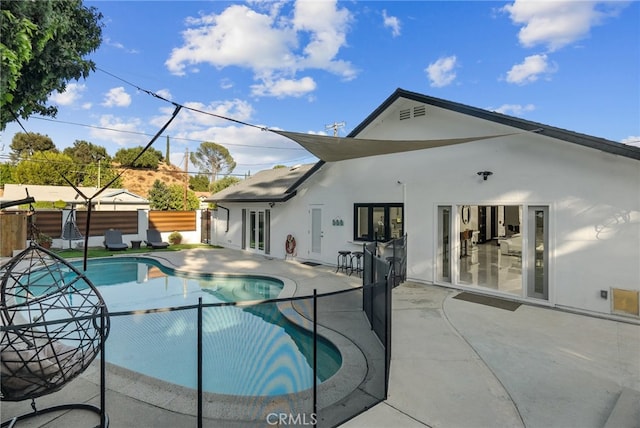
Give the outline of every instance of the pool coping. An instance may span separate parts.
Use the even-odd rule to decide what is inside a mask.
[[[107,362],[107,387],[134,399],[178,413],[189,415],[197,415],[197,390],[168,382]],[[313,387],[299,392],[274,396],[243,396],[203,392],[203,418],[219,420],[227,420],[236,422],[264,420],[269,413],[290,413],[299,410],[290,408],[292,404],[303,402],[313,403]],[[318,385],[317,404],[319,409],[326,408],[348,397],[365,381],[368,364],[365,356],[358,346],[342,334],[318,323],[317,333],[330,342],[339,350],[342,360],[340,367],[334,375]],[[293,279],[281,275],[254,272],[250,274],[217,272],[192,272],[181,269],[165,258],[145,253],[128,256],[123,254],[117,257],[150,259],[177,272],[185,274],[202,274],[217,275],[222,277],[247,276],[272,278],[283,282],[283,288],[277,299],[299,297],[309,299],[313,296],[296,296],[297,284]],[[309,318],[296,309],[294,303],[300,299],[275,302],[282,315],[291,322],[309,331],[313,331],[313,323]],[[88,370],[79,376],[99,383],[99,375],[96,364],[95,369]],[[257,304],[266,300],[240,302],[245,305]],[[265,413],[259,414],[261,408]]]

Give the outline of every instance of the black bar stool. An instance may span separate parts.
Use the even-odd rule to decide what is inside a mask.
[[[350,257],[351,251],[345,250],[340,250],[338,252],[336,273],[341,270],[345,273],[349,273],[347,272],[351,269],[350,262]]]
[[[360,276],[363,271],[362,262],[363,252],[361,251],[355,251],[350,255],[350,260],[351,270],[349,275],[353,274],[355,272]],[[354,262],[354,257],[355,259],[355,265]]]

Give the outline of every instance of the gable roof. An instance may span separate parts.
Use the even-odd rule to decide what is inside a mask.
[[[363,121],[357,126],[342,140],[353,139],[368,126],[375,121],[377,117],[381,115],[398,99],[403,98],[421,103],[438,107],[474,117],[513,127],[528,132],[533,132],[550,137],[621,156],[633,159],[640,160],[640,147],[633,146],[601,138],[575,132],[503,114],[413,92],[398,88],[377,108]],[[325,160],[320,160],[308,173],[295,183],[294,189],[301,184],[324,164]],[[300,134],[289,132],[274,131],[295,141]],[[300,137],[301,141],[306,138]]]
[[[306,178],[307,174],[317,165],[311,164],[286,168],[279,168],[261,171],[250,177],[238,183],[220,191],[205,200],[207,202],[282,202],[287,200],[296,195],[296,189],[302,177]]]
[[[34,198],[36,202],[51,202],[62,201],[68,204],[82,204],[85,202],[83,197],[78,194],[71,186],[28,185],[16,184],[4,184],[4,193],[0,196],[0,200],[7,201],[21,200],[27,197],[27,190],[30,196]],[[94,202],[118,204],[147,204],[149,201],[141,196],[130,192],[125,189],[106,189]],[[77,187],[81,192],[89,197],[93,196],[99,189],[92,187]]]
[[[640,160],[640,147],[633,146],[601,138],[575,132],[507,115],[424,95],[399,88],[389,97],[347,136],[354,137],[360,133],[399,98],[403,98],[445,109],[530,132],[534,131],[538,134],[626,157]]]

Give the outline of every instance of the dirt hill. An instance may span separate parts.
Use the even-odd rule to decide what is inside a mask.
[[[163,182],[167,185],[174,184],[179,184],[184,185],[184,181],[185,177],[182,169],[173,165],[167,165],[161,162],[157,170],[139,169],[129,169],[125,171],[122,177],[122,188],[126,189],[131,192],[146,198],[148,197],[148,193],[152,186],[153,182],[157,179]]]

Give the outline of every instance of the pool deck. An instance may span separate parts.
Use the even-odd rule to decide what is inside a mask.
[[[640,427],[640,321],[621,322],[524,304],[512,311],[456,299],[457,290],[408,282],[393,290],[392,357],[388,399],[343,424],[345,428],[372,427],[595,427]],[[296,261],[283,261],[226,249],[152,253],[154,257],[175,268],[198,272],[266,274],[290,279],[296,283],[296,295],[310,295],[315,288],[321,293],[357,286],[360,278],[335,273],[331,266],[305,266]],[[172,427],[195,426],[195,418],[132,398],[131,388],[136,387],[133,379],[107,382],[107,400],[111,427]],[[39,408],[63,402],[96,402],[95,384],[82,375],[57,393],[38,399]],[[97,420],[91,413],[77,412],[45,416],[18,423],[16,427],[83,427],[95,425]],[[31,410],[28,402],[13,403],[2,402],[0,412],[2,421]]]

